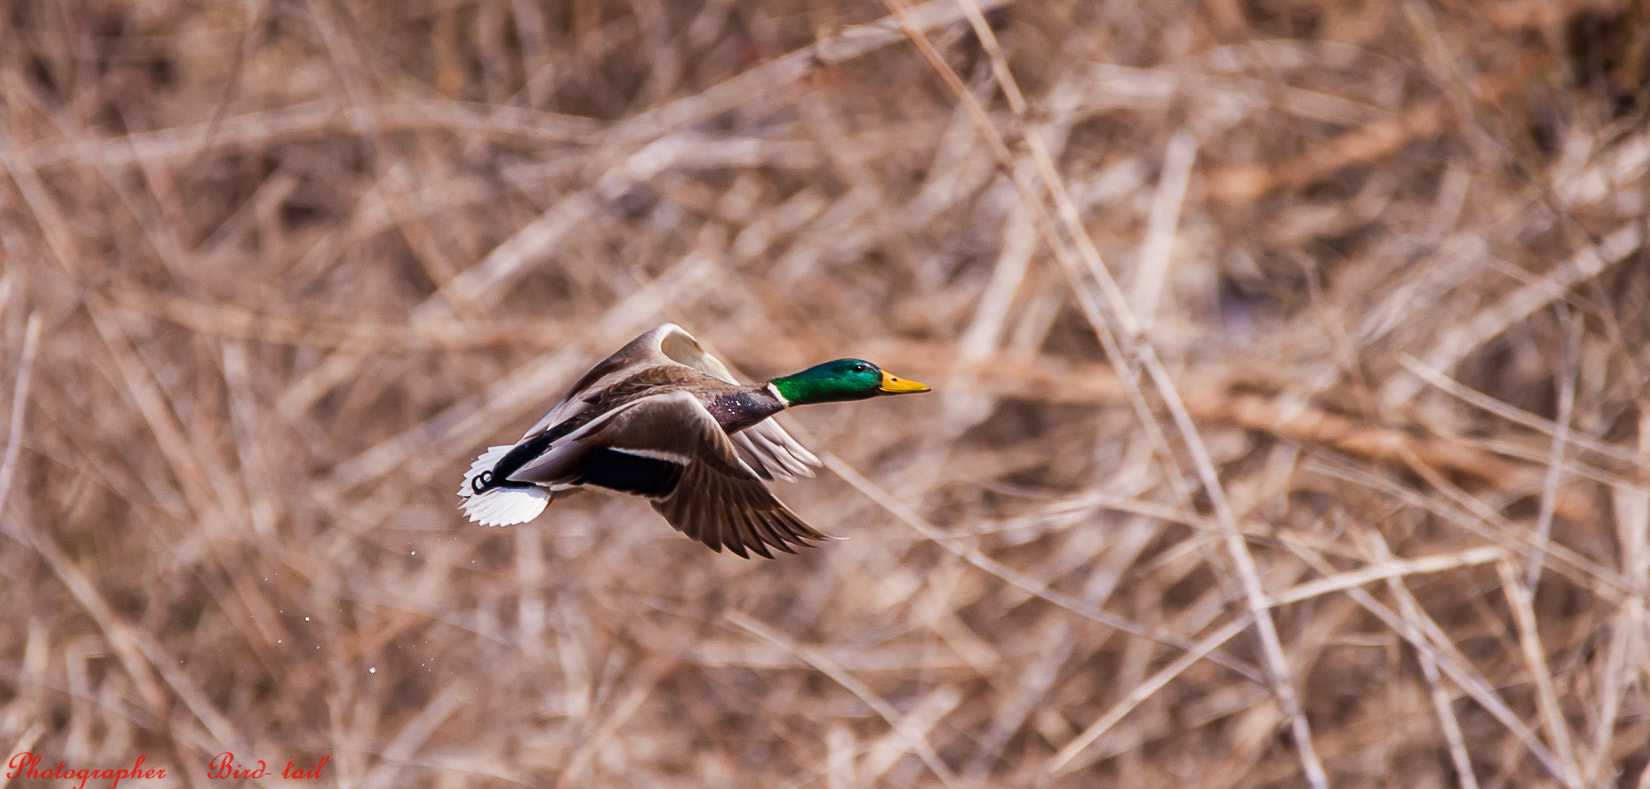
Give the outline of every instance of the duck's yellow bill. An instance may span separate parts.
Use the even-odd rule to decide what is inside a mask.
[[[932,388],[919,382],[904,380],[883,371],[881,384],[878,390],[881,393],[892,394],[929,392]]]

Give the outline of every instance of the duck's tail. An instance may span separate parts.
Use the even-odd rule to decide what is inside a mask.
[[[491,446],[474,461],[465,476],[463,484],[458,492],[459,497],[469,498],[477,495],[477,488],[483,488],[487,485],[476,485],[476,478],[493,469],[502,458],[512,449],[513,445]]]
[[[512,449],[513,445],[492,446],[473,462],[458,493],[463,500],[461,508],[471,521],[487,526],[505,526],[527,522],[538,516],[551,502],[553,497],[550,492],[538,486],[511,487],[495,487],[476,493],[476,479],[493,468],[503,456]]]
[[[542,487],[521,487],[495,488],[480,494],[466,497],[461,507],[471,521],[480,523],[485,526],[505,526],[523,523],[536,518],[552,501],[552,494]]]

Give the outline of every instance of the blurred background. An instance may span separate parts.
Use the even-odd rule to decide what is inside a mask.
[[[242,766],[299,767],[327,759],[321,784],[353,787],[1650,786],[1650,410],[1650,256],[1645,247],[1650,160],[1650,6],[1642,0],[1335,1],[831,0],[246,0],[14,0],[0,12],[0,402],[9,421],[0,478],[0,745],[74,768],[166,767],[167,777],[130,786],[212,785],[207,762],[228,750]],[[526,526],[490,530],[463,522],[454,492],[475,453],[518,437],[588,365],[662,321],[680,323],[752,381],[851,355],[935,386],[935,394],[800,410],[785,419],[829,464],[819,478],[775,488],[811,524],[848,539],[766,562],[713,553],[673,532],[642,500],[596,494],[569,499]]]

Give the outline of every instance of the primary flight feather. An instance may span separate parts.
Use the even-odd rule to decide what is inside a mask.
[[[719,552],[724,547],[746,559],[751,552],[771,559],[769,548],[795,553],[791,546],[830,538],[806,524],[771,493],[763,480],[811,477],[821,461],[769,418],[791,406],[930,391],[926,385],[898,378],[861,359],[840,359],[761,384],[739,384],[720,361],[706,352],[692,336],[674,324],[664,324],[640,336],[586,373],[569,392],[515,444],[492,447],[474,461],[458,493],[469,519],[490,526],[512,525],[535,519],[562,490],[596,488],[645,497],[673,528]]]

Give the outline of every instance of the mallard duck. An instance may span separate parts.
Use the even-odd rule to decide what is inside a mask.
[[[896,377],[861,359],[839,359],[760,384],[739,384],[724,364],[706,351],[690,334],[674,324],[665,324],[641,335],[582,376],[569,392],[515,444],[491,447],[473,462],[458,493],[469,519],[491,527],[518,524],[537,518],[559,493],[588,487],[645,497],[673,528],[719,552],[724,548],[745,559],[749,551],[771,559],[770,547],[794,554],[791,545],[833,539],[809,526],[771,493],[763,481],[811,476],[820,461],[769,417],[793,406],[931,391],[929,386]]]

